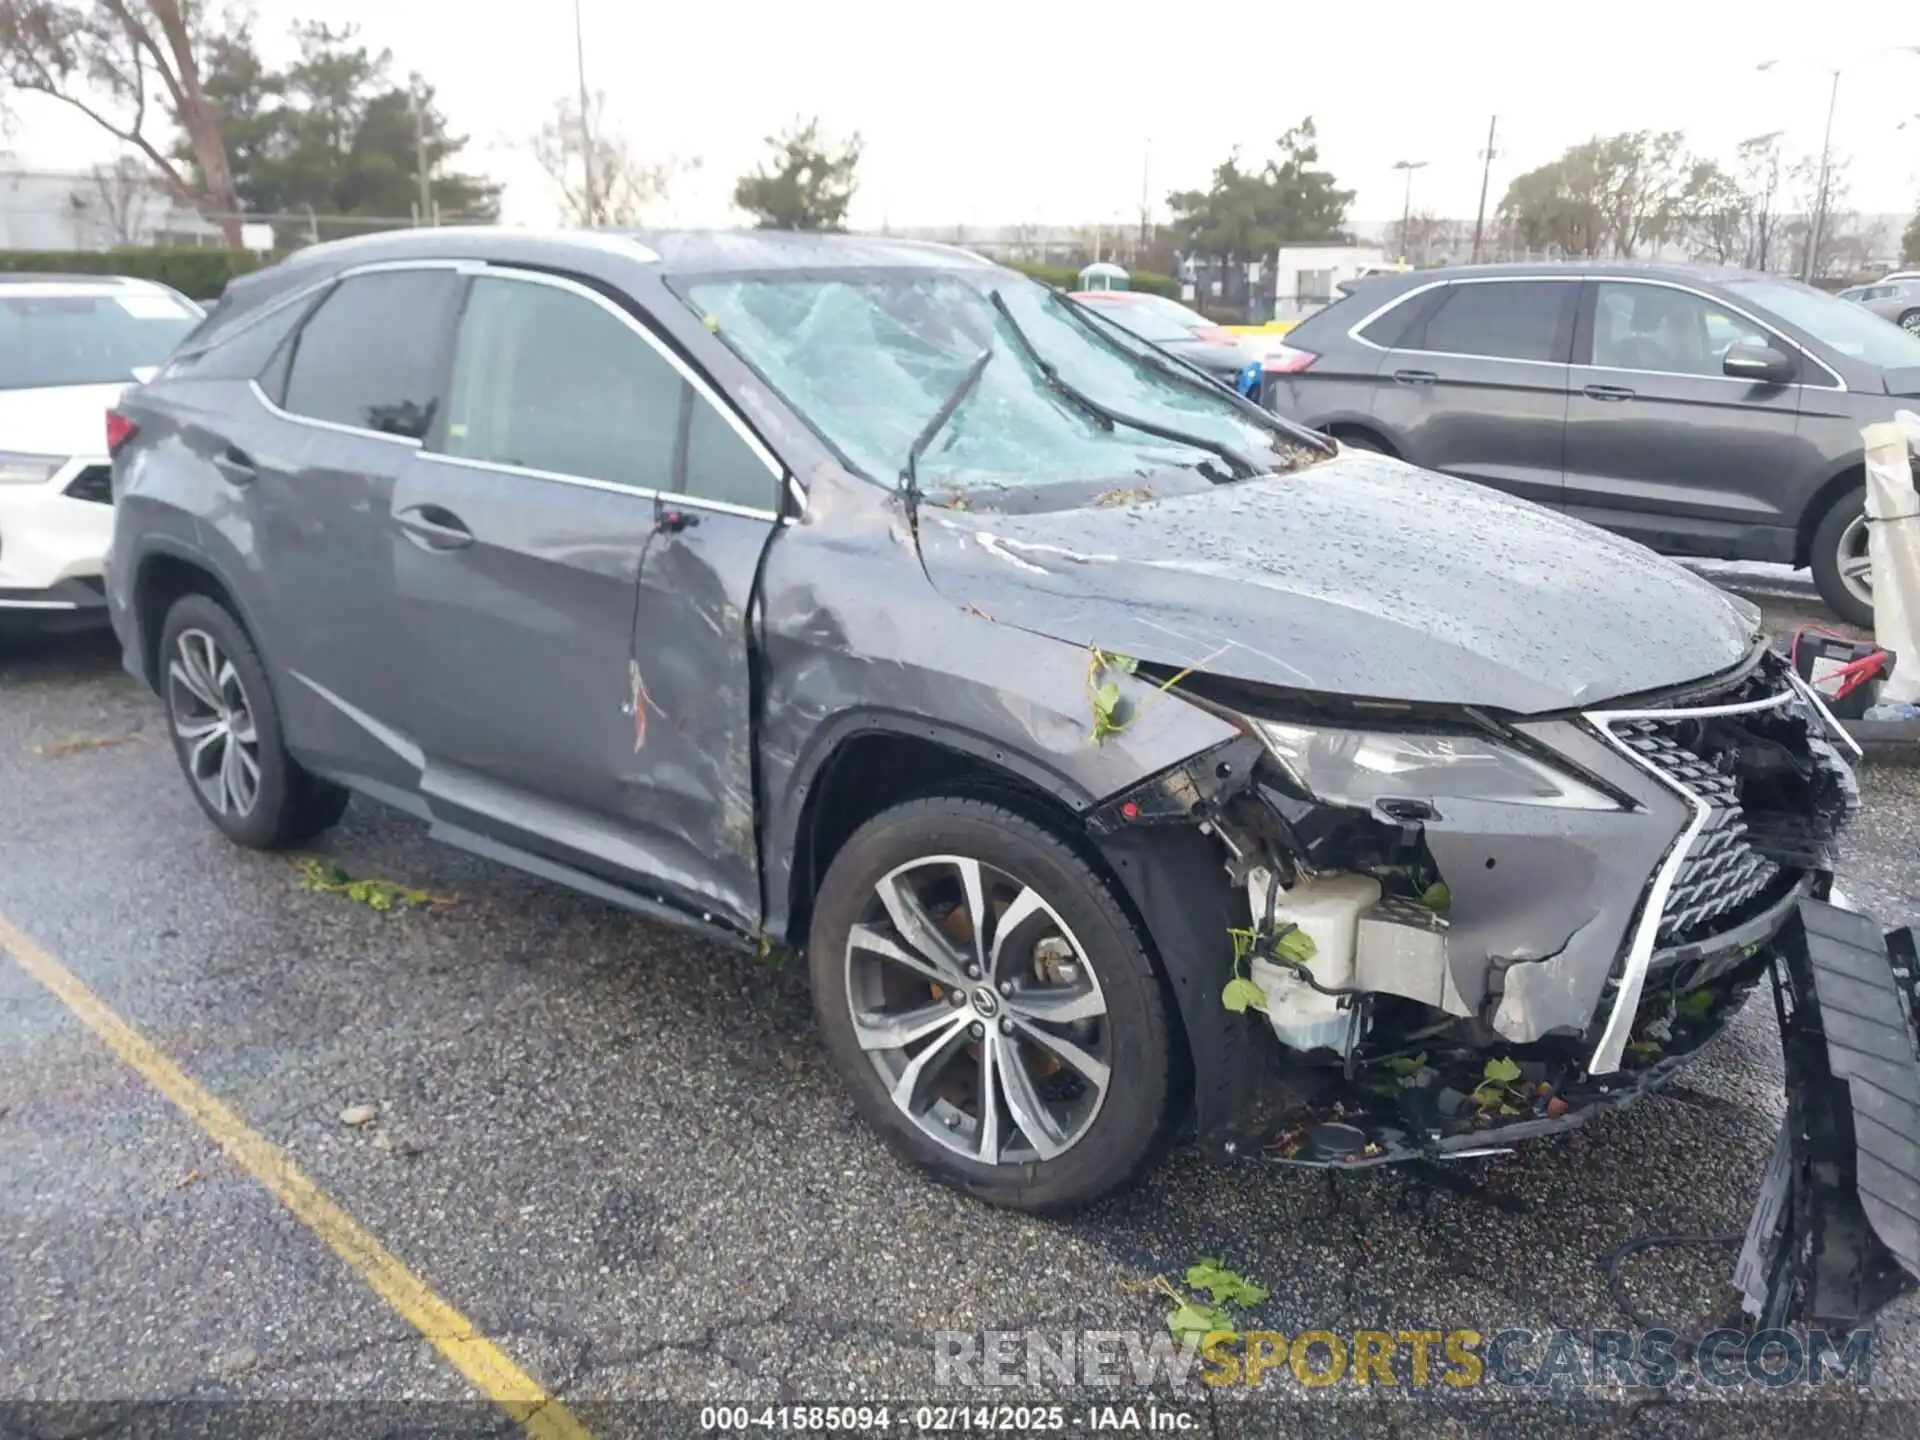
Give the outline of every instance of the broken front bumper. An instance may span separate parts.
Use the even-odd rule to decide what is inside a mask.
[[[1920,976],[1912,927],[1884,934],[1871,917],[1810,900],[1775,941],[1774,987],[1783,1040],[1787,1095],[1786,1115],[1734,1275],[1747,1311],[1761,1328],[1797,1322],[1838,1327],[1863,1321],[1920,1282]]]

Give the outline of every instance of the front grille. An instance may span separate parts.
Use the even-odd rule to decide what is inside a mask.
[[[112,474],[110,465],[89,465],[81,470],[65,488],[63,493],[70,498],[105,504],[112,504],[111,480]]]
[[[1632,750],[1710,810],[1677,873],[1666,899],[1655,943],[1675,943],[1708,931],[1716,920],[1733,916],[1762,893],[1779,873],[1779,865],[1756,850],[1750,842],[1746,817],[1733,776],[1721,768],[1721,758],[1704,750],[1704,727],[1688,720],[1644,719],[1613,722],[1613,733]]]

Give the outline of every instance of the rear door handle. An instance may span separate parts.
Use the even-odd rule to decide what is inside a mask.
[[[251,458],[237,447],[229,446],[214,457],[213,465],[228,482],[235,485],[247,485],[257,479],[258,472]]]
[[[1584,394],[1593,399],[1609,402],[1625,401],[1635,398],[1636,391],[1626,387],[1598,384],[1591,384],[1584,387]]]
[[[398,522],[410,540],[425,549],[439,551],[460,549],[471,545],[474,537],[458,516],[438,505],[424,504],[411,507],[399,513]]]
[[[1421,386],[1434,384],[1438,376],[1433,372],[1418,370],[1398,370],[1392,375],[1396,383],[1413,386]]]

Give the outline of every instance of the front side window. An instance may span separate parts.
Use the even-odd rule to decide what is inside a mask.
[[[961,399],[918,460],[916,478],[924,489],[1038,488],[1061,483],[1122,481],[1175,469],[1219,466],[1220,458],[1196,440],[1229,447],[1265,470],[1288,470],[1310,456],[1281,424],[1249,415],[1217,387],[1186,374],[1110,322],[1077,314],[1072,302],[1021,276],[984,267],[966,271],[873,269],[819,276],[780,272],[697,280],[684,292],[688,303],[849,465],[877,484],[898,485],[916,439],[953,396]],[[1168,432],[1155,436],[1125,423],[1107,424],[1048,380],[1048,371],[1097,405]]]
[[[294,340],[282,407],[293,415],[418,440],[430,430],[441,404],[441,358],[450,330],[461,279],[449,269],[379,271],[343,279],[322,301]]]
[[[444,449],[451,456],[665,491],[673,489],[674,463],[688,388],[674,367],[627,324],[594,301],[551,284],[481,276],[473,281],[456,348]]]
[[[1418,350],[1468,356],[1552,363],[1565,359],[1564,334],[1576,285],[1555,281],[1500,281],[1453,284],[1425,324],[1424,336],[1412,347]]]
[[[1851,359],[1882,368],[1920,367],[1920,337],[1888,323],[1881,317],[1812,287],[1774,277],[1727,281],[1727,288],[1743,301],[1802,330],[1817,341]]]
[[[102,289],[95,293],[10,295],[0,298],[0,390],[133,382],[137,371],[159,366],[201,318],[196,310],[165,291]]]
[[[1724,356],[1735,344],[1772,345],[1772,339],[1761,328],[1726,307],[1691,292],[1650,284],[1601,281],[1596,285],[1593,322],[1592,365],[1599,367],[1699,376],[1722,376]]]

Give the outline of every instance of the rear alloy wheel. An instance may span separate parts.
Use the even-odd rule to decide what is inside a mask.
[[[191,594],[176,602],[164,620],[160,643],[161,688],[178,761],[204,814],[230,839],[253,848],[274,849],[308,840],[337,821],[347,805],[348,792],[306,773],[285,750],[275,701],[264,670],[247,632],[222,604],[208,596]]]
[[[1034,1211],[1080,1206],[1132,1180],[1165,1143],[1175,1102],[1174,1042],[1164,990],[1128,916],[1081,856],[1032,821],[984,801],[944,796],[897,807],[863,826],[836,857],[816,904],[810,958],[816,1005],[832,1057],[869,1121],[906,1155],[956,1186],[999,1204]]]
[[[1873,624],[1872,576],[1868,545],[1868,526],[1864,516],[1865,487],[1856,487],[1838,496],[1821,520],[1811,541],[1811,568],[1815,585],[1828,607],[1845,623],[1870,631]]]
[[[1920,307],[1903,313],[1899,318],[1897,323],[1909,333],[1920,334]]]

